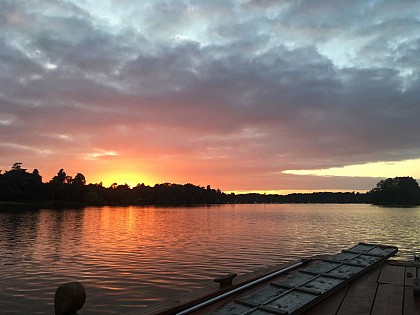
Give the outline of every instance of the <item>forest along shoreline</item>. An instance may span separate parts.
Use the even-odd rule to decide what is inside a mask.
[[[226,193],[209,185],[205,187],[194,185],[190,183],[184,184],[165,183],[148,186],[143,183],[131,188],[128,184],[119,185],[115,183],[108,187],[104,187],[102,183],[87,184],[85,176],[81,173],[77,173],[74,177],[67,175],[62,168],[49,182],[43,182],[42,177],[37,169],[29,173],[20,162],[15,162],[9,171],[0,172],[0,206],[20,207],[30,205],[34,207],[50,208],[96,206],[117,205],[183,205],[238,204],[261,203],[334,203],[343,204],[356,203],[392,206],[413,206],[420,205],[420,188],[418,182],[411,177],[396,177],[379,181],[376,187],[365,193],[353,192],[330,192],[296,193],[286,195],[249,193],[244,194]]]

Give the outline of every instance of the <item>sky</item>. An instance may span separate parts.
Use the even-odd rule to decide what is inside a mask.
[[[141,1],[119,0],[0,0],[0,169],[7,172],[16,161],[29,171],[37,168],[45,181],[49,181],[62,167],[70,177],[82,172],[89,183],[120,184],[190,183],[237,192],[365,191],[373,188],[380,179],[398,176],[420,177],[420,1],[370,0],[294,0],[171,0]]]

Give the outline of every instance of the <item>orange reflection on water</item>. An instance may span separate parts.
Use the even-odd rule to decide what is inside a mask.
[[[420,247],[420,242],[417,233],[420,229],[420,208],[383,208],[366,205],[313,205],[228,205],[207,207],[175,208],[153,207],[113,207],[53,210],[37,210],[0,212],[0,251],[2,255],[0,266],[0,287],[8,298],[18,297],[33,309],[35,301],[47,301],[41,313],[50,313],[55,287],[63,282],[80,281],[86,286],[89,298],[84,310],[90,314],[121,314],[157,300],[166,298],[209,284],[215,276],[231,271],[240,274],[266,266],[318,254],[335,253],[360,241],[398,245],[400,258],[411,259],[413,252]],[[18,303],[4,299],[8,304],[2,304],[2,311],[15,310]]]
[[[105,207],[99,209],[91,208],[86,210],[89,214],[85,217],[84,224],[84,228],[83,241],[85,245],[106,256],[111,255],[126,254],[130,252],[139,252],[144,248],[156,246],[155,234],[158,234],[165,230],[165,224],[158,212],[155,208],[146,208],[142,209],[130,207]]]
[[[36,239],[33,245],[33,258],[37,260],[51,261],[53,262],[73,255],[74,250],[80,247],[81,241],[80,235],[83,233],[83,222],[84,212],[79,209],[70,209],[65,211],[49,210],[44,210],[37,212]]]

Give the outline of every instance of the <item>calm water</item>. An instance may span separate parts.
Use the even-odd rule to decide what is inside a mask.
[[[241,274],[263,267],[317,254],[335,253],[360,241],[380,243],[399,246],[399,259],[412,259],[413,252],[420,252],[420,208],[383,208],[365,205],[229,205],[206,207],[174,208],[150,207],[108,207],[71,210],[43,210],[11,211],[0,209],[0,314],[53,314],[53,297],[57,285],[70,281],[81,281],[85,286],[88,297],[86,304],[79,314],[119,314],[141,308],[176,294],[180,294],[211,283],[215,276],[232,271]]]

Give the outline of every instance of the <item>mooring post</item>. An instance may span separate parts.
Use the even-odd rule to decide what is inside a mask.
[[[235,273],[229,273],[228,275],[219,277],[214,279],[214,283],[215,282],[220,284],[220,288],[222,289],[232,285],[233,279],[238,275]]]
[[[86,294],[85,290],[83,286],[80,282],[70,282],[60,285],[56,290],[54,299],[55,315],[73,315],[77,314],[76,312],[82,308],[86,300]]]

